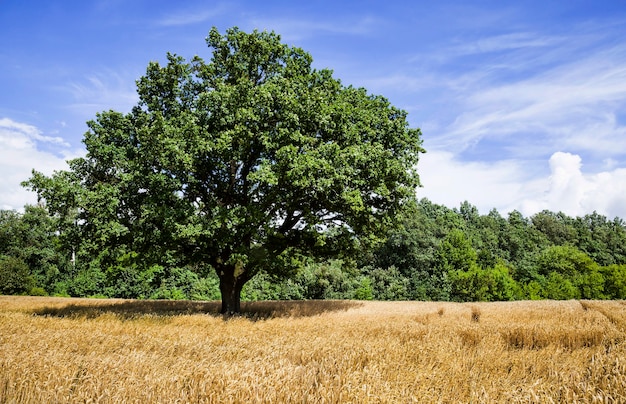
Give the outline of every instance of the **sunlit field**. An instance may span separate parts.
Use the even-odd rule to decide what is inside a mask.
[[[98,300],[54,298],[0,297],[0,403],[262,403],[305,402],[309,403],[548,402],[626,402],[626,301],[551,301],[492,303],[382,302],[330,301],[244,303],[245,316],[226,319],[216,314],[220,306],[214,302]]]

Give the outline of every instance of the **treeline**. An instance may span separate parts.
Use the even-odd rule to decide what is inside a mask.
[[[243,300],[296,299],[361,299],[394,300],[491,301],[533,299],[626,299],[626,223],[620,218],[610,219],[596,213],[574,218],[561,213],[544,211],[527,218],[515,210],[504,217],[494,209],[484,216],[472,205],[466,202],[454,210],[423,199],[409,206],[398,219],[398,227],[389,234],[386,242],[374,251],[363,252],[362,256],[308,263],[286,280],[274,279],[262,272],[245,285],[242,294]],[[140,252],[131,251],[120,254],[115,264],[105,264],[89,249],[89,242],[72,233],[71,226],[48,215],[44,206],[26,206],[24,213],[0,210],[0,294],[56,295],[60,296],[214,300],[220,297],[218,278],[210,268],[196,268],[180,265],[174,259],[163,265],[141,266]]]

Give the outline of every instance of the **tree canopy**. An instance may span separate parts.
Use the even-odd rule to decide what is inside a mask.
[[[561,213],[541,212],[527,219],[515,211],[503,218],[495,209],[483,216],[467,203],[462,204],[460,210],[448,208],[423,199],[415,203],[407,204],[396,218],[397,225],[389,229],[386,242],[361,254],[355,259],[336,259],[308,260],[293,276],[280,280],[263,271],[245,284],[241,294],[242,300],[342,299],[476,301],[527,299],[626,299],[626,230],[625,222],[618,218],[611,220],[596,213],[574,218]],[[0,293],[90,297],[215,300],[220,296],[219,279],[214,270],[203,275],[195,264],[178,262],[171,257],[158,264],[143,264],[137,252],[128,252],[126,246],[117,246],[117,260],[108,263],[104,258],[112,251],[96,254],[89,243],[78,243],[80,234],[70,220],[49,216],[46,207],[26,205],[24,213],[0,210]],[[567,240],[553,242],[554,229],[541,223],[545,217],[559,217],[561,233],[570,235]]]
[[[98,113],[85,135],[86,157],[69,161],[69,171],[55,172],[50,178],[36,171],[26,183],[69,230],[75,242],[81,242],[109,268],[140,266],[139,272],[166,266],[193,265],[200,274],[213,268],[219,278],[223,313],[239,312],[242,286],[259,272],[280,276],[291,275],[304,256],[332,256],[364,248],[383,238],[399,209],[412,198],[420,180],[415,167],[423,150],[420,129],[410,128],[406,112],[391,105],[386,98],[341,83],[328,69],[313,69],[311,56],[301,49],[283,44],[278,34],[265,32],[245,33],[234,27],[222,35],[213,27],[206,40],[213,54],[209,63],[197,56],[189,61],[169,53],[166,65],[150,62],[145,75],[136,82],[140,102],[128,113],[109,111]]]

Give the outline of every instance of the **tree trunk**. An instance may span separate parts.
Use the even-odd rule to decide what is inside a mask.
[[[230,315],[240,313],[241,289],[242,291],[243,286],[247,280],[246,277],[241,274],[239,276],[235,276],[235,269],[227,267],[219,270],[218,274],[220,281],[220,288],[222,303],[220,314]]]

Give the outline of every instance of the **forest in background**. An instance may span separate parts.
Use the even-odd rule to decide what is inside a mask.
[[[504,217],[495,209],[483,215],[469,202],[462,203],[459,208],[450,208],[422,199],[409,205],[398,218],[398,227],[390,232],[385,243],[370,251],[363,251],[362,256],[309,262],[288,279],[276,279],[264,273],[258,274],[243,287],[242,300],[358,299],[375,300],[498,301],[548,299],[626,299],[626,223],[620,218],[610,219],[595,212],[579,218],[546,210],[526,218],[516,210]],[[6,210],[0,211],[0,294],[19,294],[111,298],[216,300],[220,298],[219,281],[213,269],[179,265],[174,257],[165,265],[141,266],[140,251],[125,251],[114,265],[102,265],[98,256],[89,253],[89,240],[79,240],[48,213],[44,206],[26,206],[23,213]]]

